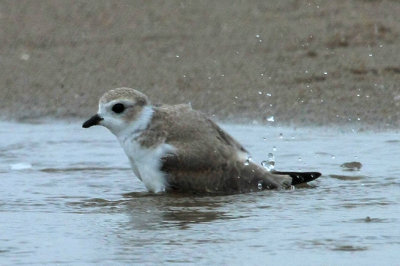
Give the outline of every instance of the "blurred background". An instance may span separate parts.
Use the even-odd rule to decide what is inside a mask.
[[[38,1],[0,1],[0,111],[2,119],[15,119],[25,121],[40,118],[62,118],[87,117],[96,111],[98,98],[109,89],[123,86],[136,88],[147,94],[154,103],[161,102],[171,104],[191,102],[192,106],[221,121],[299,125],[356,125],[362,128],[400,128],[400,0],[367,0],[307,1],[294,0],[202,1],[73,1],[43,0]]]

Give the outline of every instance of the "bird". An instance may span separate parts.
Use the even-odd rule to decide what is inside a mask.
[[[134,174],[142,181],[149,192],[169,192],[203,194],[226,194],[245,193],[270,189],[286,189],[298,184],[310,182],[322,174],[318,172],[290,172],[270,171],[252,161],[248,151],[236,140],[202,112],[192,109],[190,104],[167,105],[163,104],[152,104],[145,94],[135,89],[123,87],[107,91],[99,100],[98,112],[85,122],[82,127],[87,128],[97,125],[104,126],[115,135],[128,158]]]

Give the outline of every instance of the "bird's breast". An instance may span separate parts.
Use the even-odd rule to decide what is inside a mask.
[[[166,180],[165,173],[161,171],[161,158],[167,153],[173,150],[172,146],[164,143],[159,145],[155,147],[143,147],[141,144],[134,140],[121,143],[122,146],[131,163],[131,167],[135,174],[145,185],[148,190],[154,192],[160,192],[165,190]]]

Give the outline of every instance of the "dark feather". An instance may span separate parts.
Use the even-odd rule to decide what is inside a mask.
[[[276,171],[272,171],[273,174],[280,175],[290,175],[288,176],[292,177],[292,185],[296,185],[309,182],[314,180],[321,176],[321,173],[317,172],[288,172]]]
[[[211,120],[201,113],[193,110],[187,105],[169,106],[164,106],[155,107],[152,122],[139,139],[142,145],[149,147],[158,145],[162,143],[170,144],[175,149],[161,158],[161,169],[166,175],[169,190],[194,193],[240,193],[268,189],[274,189],[287,188],[291,185],[301,183],[301,178],[305,182],[318,178],[317,173],[313,178],[307,174],[295,176],[281,172],[273,173],[267,171],[262,167],[251,162],[245,163],[243,158],[247,153],[246,149],[232,137]]]

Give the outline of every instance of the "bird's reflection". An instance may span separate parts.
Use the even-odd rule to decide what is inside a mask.
[[[131,193],[123,195],[126,199],[125,211],[129,216],[129,227],[137,229],[142,229],[155,230],[168,227],[177,227],[181,229],[185,229],[192,224],[211,222],[217,220],[231,219],[233,218],[223,207],[231,201],[233,196],[223,197],[225,196],[202,196],[204,197],[172,194],[160,194],[162,195],[147,193]]]
[[[86,213],[101,213],[105,220],[99,234],[104,236],[105,241],[111,242],[118,246],[117,253],[123,256],[127,255],[146,260],[148,259],[148,248],[156,246],[166,249],[174,249],[188,243],[195,245],[199,243],[223,243],[231,241],[225,234],[219,231],[209,231],[207,224],[218,224],[222,227],[230,221],[249,217],[254,210],[248,206],[258,206],[259,202],[269,205],[268,200],[274,192],[266,191],[257,193],[214,196],[201,196],[174,194],[154,194],[146,192],[137,192],[125,194],[117,200],[93,199],[85,199],[75,203],[74,210]]]
[[[157,194],[146,192],[134,192],[132,193],[123,194],[121,199],[115,200],[108,200],[100,198],[83,199],[77,202],[70,202],[69,205],[74,207],[75,211],[81,213],[117,213],[127,215],[129,219],[124,226],[128,229],[133,230],[154,230],[172,227],[183,229],[187,228],[192,224],[206,223],[218,220],[225,220],[239,218],[235,217],[235,213],[232,213],[229,206],[235,205],[235,202],[245,202],[245,195],[213,196],[200,196],[176,194]]]

